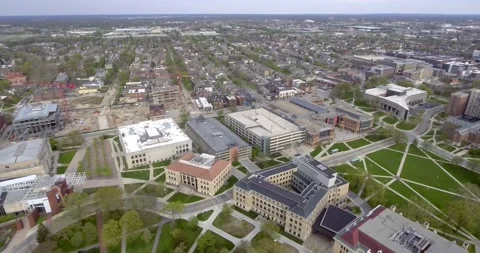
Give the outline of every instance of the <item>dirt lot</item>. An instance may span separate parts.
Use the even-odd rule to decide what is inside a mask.
[[[81,96],[73,98],[68,99],[69,109],[74,109],[91,108],[98,107],[102,102],[104,96],[102,95],[90,95],[88,96]]]
[[[112,109],[108,110],[107,114],[107,118],[110,127],[117,127],[136,123],[148,120],[149,111],[148,107],[129,107],[131,108]]]
[[[77,130],[81,132],[85,132],[94,131],[99,129],[98,118],[98,110],[92,109],[87,110],[77,110],[69,112],[70,116],[70,122],[66,124],[65,129],[60,132],[56,135],[63,135],[68,133],[74,130]]]

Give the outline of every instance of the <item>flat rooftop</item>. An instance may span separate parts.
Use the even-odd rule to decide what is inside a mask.
[[[374,88],[366,90],[365,93],[369,95],[377,97],[381,97],[381,98],[395,103],[401,106],[405,109],[408,110],[409,108],[408,104],[406,100],[411,96],[423,94],[426,94],[426,91],[410,87],[405,87],[397,85],[392,83],[393,84],[388,84],[385,86],[381,86]],[[398,95],[386,96],[388,90],[393,90],[397,92],[404,92],[407,94],[403,95]]]
[[[293,115],[294,115],[298,118],[309,118],[315,113],[299,106],[294,104],[287,100],[278,100],[270,103],[270,107],[275,108],[281,111],[286,114]]]
[[[199,137],[204,141],[216,152],[222,152],[228,150],[232,147],[244,148],[250,146],[250,145],[215,118],[209,118],[197,117],[187,122],[187,124],[192,130],[196,132]]]
[[[206,154],[201,154],[187,153],[178,160],[167,166],[167,169],[173,171],[180,172],[180,173],[194,177],[198,177],[207,180],[211,181],[215,179],[223,170],[227,169],[230,164],[230,162],[223,160],[215,159],[215,156],[210,155]]]
[[[186,141],[190,141],[189,137],[185,134],[171,118],[164,119],[153,121],[146,121],[131,125],[120,127],[118,128],[120,139],[124,147],[126,154],[172,144]]]
[[[55,113],[58,109],[58,105],[55,103],[36,103],[34,104],[28,104],[20,108],[14,119],[14,121],[18,121],[34,119],[46,118],[51,113]]]
[[[17,143],[13,143],[13,144],[7,147],[0,150],[0,164],[5,165],[11,164],[28,161],[37,160],[38,156],[41,151],[44,144],[44,139],[33,139],[35,140],[30,140]]]
[[[264,108],[254,109],[245,111],[232,113],[228,114],[228,116],[233,118],[245,126],[248,130],[257,135],[260,136],[274,137],[279,135],[288,134],[300,130],[300,127],[293,123],[287,120]]]

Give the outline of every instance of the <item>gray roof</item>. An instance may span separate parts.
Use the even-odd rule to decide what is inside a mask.
[[[215,118],[207,118],[199,117],[191,120],[187,122],[187,125],[201,137],[208,145],[213,150],[217,153],[222,152],[228,150],[232,147],[244,148],[250,145],[242,139]]]
[[[4,205],[16,202],[22,201],[24,197],[27,193],[30,190],[28,189],[25,189],[21,190],[5,192],[2,192],[1,198],[0,201],[0,205]]]
[[[5,165],[12,164],[19,162],[29,161],[38,159],[38,156],[44,144],[44,139],[33,139],[35,140],[30,140],[18,143],[15,144],[0,150],[0,163]]]
[[[57,111],[58,109],[58,105],[54,103],[39,103],[35,104],[29,104],[22,107],[21,107],[19,111],[16,115],[14,121],[26,120],[38,118],[44,118],[48,117],[49,114]]]
[[[340,113],[343,113],[347,115],[352,118],[363,121],[369,120],[373,120],[373,116],[371,116],[361,111],[354,109],[354,108],[342,105],[340,105],[336,107],[336,111]]]
[[[329,112],[327,108],[326,110],[326,107],[322,107],[311,103],[301,99],[295,97],[290,99],[290,102],[306,109],[314,112],[320,114]]]
[[[65,73],[60,73],[60,75],[59,73],[54,81],[55,82],[67,82],[69,78],[68,75],[64,74]]]

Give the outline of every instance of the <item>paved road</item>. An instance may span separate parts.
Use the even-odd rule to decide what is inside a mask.
[[[332,166],[339,165],[365,155],[387,147],[395,144],[395,141],[392,139],[387,139],[357,149],[343,152],[334,154],[329,156],[318,159],[323,163],[328,166]]]
[[[261,170],[258,166],[249,159],[245,159],[238,161],[251,173],[253,173]]]

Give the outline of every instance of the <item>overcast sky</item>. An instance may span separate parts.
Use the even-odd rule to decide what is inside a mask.
[[[356,13],[360,14],[367,13],[419,13],[452,14],[480,14],[480,0],[0,0],[0,16],[11,15],[58,15],[81,14],[331,14]]]

